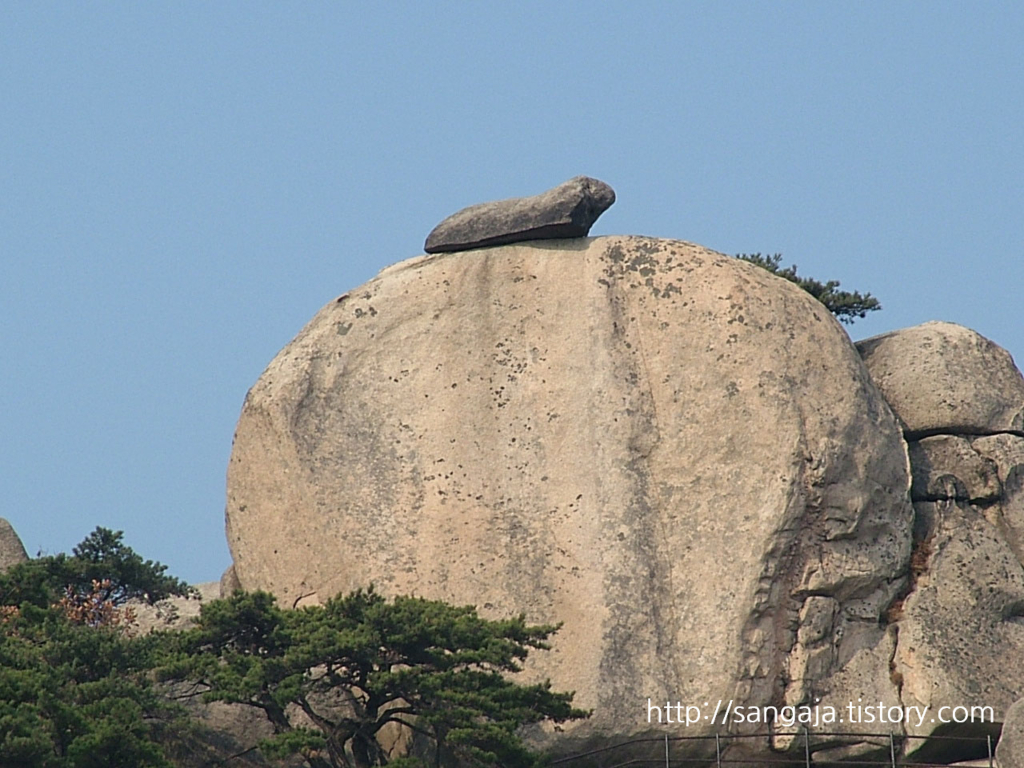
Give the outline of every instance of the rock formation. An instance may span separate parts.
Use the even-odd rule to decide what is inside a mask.
[[[233,565],[231,565],[223,573],[219,583],[219,597],[224,598],[230,597],[235,591],[241,589],[241,585],[236,576]]]
[[[997,768],[1024,768],[1024,699],[1015,702],[1006,714],[1006,719],[995,755]]]
[[[1006,351],[971,330],[948,323],[932,322],[858,342],[867,366],[905,429],[912,469],[912,497],[916,517],[911,590],[900,606],[898,645],[892,662],[901,682],[900,698],[905,706],[928,706],[933,713],[943,706],[990,706],[998,718],[1024,693],[1024,507],[1024,380]],[[951,729],[964,735],[998,732],[998,726],[967,723]],[[906,732],[922,736],[935,730],[935,723],[908,727]]]
[[[974,331],[951,323],[929,322],[921,325],[888,333],[859,342],[857,346],[877,385],[903,424],[909,438],[939,433],[980,435],[1004,432],[1024,433],[1024,380],[1006,351]]]
[[[216,582],[209,582],[195,585],[196,594],[191,597],[183,597],[173,596],[152,604],[142,599],[134,599],[127,602],[136,619],[136,631],[141,634],[147,634],[156,630],[182,630],[191,626],[194,620],[198,618],[202,604],[220,597],[220,584]]]
[[[0,518],[0,574],[12,566],[29,560],[23,544],[13,527],[5,518]]]
[[[841,326],[807,292],[754,266],[687,243],[631,236],[521,244],[412,259],[325,307],[275,359],[246,397],[230,462],[227,523],[236,576],[243,587],[270,589],[289,607],[373,583],[381,590],[474,604],[491,617],[523,612],[534,622],[565,622],[552,651],[532,658],[528,673],[571,691],[594,716],[557,734],[534,734],[540,743],[567,750],[643,732],[708,733],[719,728],[708,721],[688,729],[649,722],[648,700],[751,705],[821,703],[841,707],[862,697],[899,703],[888,665],[896,638],[884,617],[907,586],[912,540],[908,458],[900,428]]]
[[[453,252],[525,241],[546,239],[585,238],[598,217],[615,202],[615,194],[611,187],[599,180],[583,176],[578,176],[554,188],[536,196],[503,200],[470,206],[448,217],[435,227],[426,240],[425,249],[427,253]]]
[[[866,340],[855,347],[825,308],[794,285],[754,266],[687,243],[629,236],[522,243],[410,259],[323,308],[262,374],[243,405],[229,468],[227,530],[235,565],[225,583],[271,590],[289,607],[373,584],[386,594],[408,593],[476,606],[492,618],[522,612],[533,622],[565,622],[550,651],[530,658],[526,678],[547,678],[595,713],[590,720],[531,735],[538,745],[568,752],[645,733],[685,735],[766,731],[767,723],[709,722],[716,700],[742,707],[816,704],[845,714],[848,703],[930,707],[926,723],[835,723],[809,738],[817,762],[889,752],[889,740],[870,733],[996,735],[1009,704],[1024,696],[1024,381],[1006,352],[967,328],[936,322]],[[939,706],[992,706],[997,723],[945,725],[936,721]],[[657,723],[664,702],[709,704],[699,725]],[[771,738],[748,743],[748,753],[803,748],[791,730],[775,725]],[[827,730],[856,731],[864,736],[829,737]],[[904,747],[924,760],[920,740]]]

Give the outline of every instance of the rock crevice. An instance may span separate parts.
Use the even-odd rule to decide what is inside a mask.
[[[1024,380],[1006,351],[970,330],[947,323],[928,323],[857,343],[869,369],[903,427],[909,450],[915,518],[914,545],[907,588],[890,610],[890,619],[898,621],[899,636],[892,667],[901,684],[900,696],[907,706],[929,706],[934,713],[941,706],[990,706],[1000,722],[1011,703],[1024,694],[1024,670],[1005,660],[1021,658],[1024,640],[1012,622],[1024,596],[1024,435],[1021,430],[1024,411]],[[969,723],[943,726],[947,733],[974,734],[983,725]],[[920,736],[935,730],[935,723],[908,726],[907,733]]]

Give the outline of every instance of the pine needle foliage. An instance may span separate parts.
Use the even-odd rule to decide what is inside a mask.
[[[812,278],[800,277],[795,264],[785,268],[781,267],[782,254],[764,255],[756,254],[736,254],[738,258],[760,267],[801,287],[820,302],[844,324],[851,324],[857,319],[866,317],[868,312],[882,309],[878,300],[867,293],[852,292],[839,290],[840,282],[832,280],[824,283]]]
[[[28,602],[39,607],[47,607],[68,596],[82,601],[91,595],[110,602],[113,607],[119,607],[131,599],[141,599],[153,604],[172,595],[185,596],[193,595],[194,591],[187,583],[166,574],[167,565],[144,559],[123,542],[123,532],[98,527],[74,548],[70,556],[64,553],[38,557],[12,567],[0,575],[0,605],[18,605]],[[94,595],[96,583],[101,585],[101,594]]]
[[[205,688],[204,699],[245,704],[263,711],[276,733],[260,745],[265,756],[300,755],[311,768],[371,768],[375,766],[440,765],[456,758],[461,764],[530,768],[539,759],[521,742],[520,727],[545,721],[562,722],[590,714],[571,706],[572,694],[552,692],[549,683],[522,686],[509,679],[531,650],[544,649],[556,626],[528,626],[522,616],[495,622],[478,617],[475,609],[405,596],[388,600],[370,589],[331,599],[324,605],[282,611],[270,594],[237,592],[231,597],[204,605],[197,628],[176,638],[173,653],[159,675],[166,680],[189,680]],[[427,754],[393,757],[383,747],[381,730],[393,723],[408,728],[430,746]]]
[[[141,768],[170,768],[152,729],[155,719],[167,710],[149,682],[150,657],[145,643],[125,636],[118,627],[97,627],[69,620],[58,607],[43,609],[26,603],[23,610],[8,613],[0,622],[0,765],[30,768],[99,768],[107,766],[137,766]]]
[[[0,575],[0,765],[28,768],[98,768],[110,766],[169,768],[157,729],[170,733],[179,716],[154,690],[150,676],[158,646],[152,638],[136,638],[131,633],[131,612],[123,604],[132,597],[158,598],[190,592],[187,584],[166,576],[162,565],[144,560],[121,542],[121,533],[99,528],[75,549],[72,555],[45,556],[13,566]]]

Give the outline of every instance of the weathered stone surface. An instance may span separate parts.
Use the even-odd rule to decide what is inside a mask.
[[[998,716],[1024,693],[1024,569],[995,526],[964,502],[945,501],[915,503],[922,530],[915,557],[916,585],[904,602],[893,669],[902,682],[901,697],[904,706],[929,706],[929,717],[939,717],[939,707],[991,707]],[[941,726],[947,734],[980,735],[993,732],[994,726],[978,722]],[[925,722],[920,728],[915,722],[906,726],[907,734],[925,735],[941,727],[937,722]]]
[[[978,454],[967,438],[951,435],[938,435],[911,442],[908,447],[912,472],[912,496],[915,501],[937,500],[947,498],[944,478],[955,477],[962,492],[959,498],[975,502],[996,500],[1000,495],[1001,489],[996,462]]]
[[[911,566],[916,578],[901,607],[897,648],[892,660],[893,674],[901,681],[901,698],[906,707],[930,706],[928,722],[908,724],[906,733],[924,736],[941,728],[947,735],[994,736],[998,726],[978,721],[943,725],[935,721],[943,707],[992,707],[997,723],[1010,703],[1024,695],[1024,618],[1020,615],[1024,597],[1024,438],[1019,435],[1021,407],[1024,403],[1022,379],[1007,353],[972,331],[943,323],[931,323],[858,344],[873,375],[911,435],[935,434],[910,443],[917,540]],[[954,744],[914,742],[913,760],[950,762],[956,755],[938,753]]]
[[[13,527],[6,519],[0,517],[0,573],[19,563],[25,562],[29,559],[23,544]]]
[[[895,696],[887,669],[861,670],[863,658],[889,659],[891,639],[878,620],[905,582],[911,546],[908,461],[900,430],[845,333],[822,305],[793,285],[756,267],[691,244],[642,238],[612,237],[482,248],[471,260],[457,255],[426,256],[402,263],[329,305],[277,356],[248,394],[239,422],[229,469],[227,527],[237,575],[242,587],[270,589],[288,606],[374,583],[380,590],[474,604],[491,617],[524,612],[531,622],[565,622],[552,651],[531,657],[528,677],[549,678],[595,715],[550,737],[565,747],[659,729],[647,720],[647,701],[732,700],[738,705],[810,702],[819,691],[841,706],[859,691]],[[846,667],[856,690],[837,683]]]
[[[230,597],[235,591],[241,589],[241,586],[234,570],[234,566],[230,565],[223,573],[219,584],[220,592],[219,596],[222,598]]]
[[[220,586],[218,582],[206,582],[194,586],[198,593],[197,597],[171,597],[151,605],[142,600],[131,600],[128,604],[137,618],[138,630],[142,635],[156,630],[169,630],[188,629],[199,615],[202,604],[218,598],[220,594]]]
[[[532,240],[575,238],[585,237],[598,217],[615,202],[615,194],[611,187],[599,180],[583,176],[578,176],[554,188],[536,196],[502,200],[474,205],[459,211],[445,219],[435,227],[426,240],[425,249],[427,253],[452,252]]]
[[[858,342],[857,346],[874,380],[911,438],[937,433],[977,435],[1008,431],[1024,434],[1024,379],[1007,351],[974,331],[951,323],[929,322],[920,325],[895,331]]]
[[[1024,768],[1024,699],[1019,699],[1006,712],[1001,735],[995,753],[996,765],[1000,768]]]
[[[888,707],[900,705],[898,686],[891,678],[889,663],[895,648],[895,628],[880,628],[877,638],[872,637],[870,642],[860,641],[860,646],[844,664],[832,666],[830,674],[819,682],[814,692],[820,712],[830,705],[845,719],[841,724],[820,724],[811,730],[825,731],[856,732],[867,734],[878,734],[877,723],[851,722],[846,709],[850,702],[868,701]],[[815,737],[814,757],[815,763],[828,763],[833,761],[872,760],[882,750],[888,751],[888,741],[881,742],[875,738],[865,737],[851,744],[848,738],[837,738],[831,741],[821,737]],[[790,729],[798,745],[802,739],[801,726]],[[833,638],[831,634],[827,637],[830,643]]]
[[[971,440],[972,448],[985,459],[994,463],[1000,485],[1000,494],[997,503],[987,506],[983,513],[998,529],[1020,562],[1024,564],[1024,437],[1007,434],[992,435]]]
[[[175,747],[169,756],[175,768],[208,768],[212,766],[227,765],[236,768],[253,768],[269,766],[276,768],[299,768],[308,764],[298,757],[269,761],[265,759],[257,748],[259,741],[273,736],[273,728],[263,712],[245,705],[220,702],[203,702],[188,684],[162,685],[165,695],[185,707],[195,731],[191,738]]]

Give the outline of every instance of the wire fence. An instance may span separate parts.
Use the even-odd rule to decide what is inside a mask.
[[[770,733],[693,735],[639,738],[555,759],[549,763],[554,768],[669,768],[685,766],[743,766],[747,768],[762,766],[785,766],[792,768],[832,765],[866,768],[945,768],[954,763],[995,767],[994,752],[996,742],[990,734],[975,736],[934,735],[920,736],[888,733],[810,732],[805,729],[793,734]],[[865,756],[832,757],[814,755],[816,750],[856,746],[866,743]],[[787,751],[769,752],[764,745],[781,735],[793,736],[795,740]],[[938,757],[943,762],[930,762],[905,757],[905,754],[925,753]],[[745,740],[762,740],[761,746],[738,756],[731,754],[743,750]],[[822,744],[821,739],[846,740]],[[647,755],[639,757],[623,755],[623,752]]]

